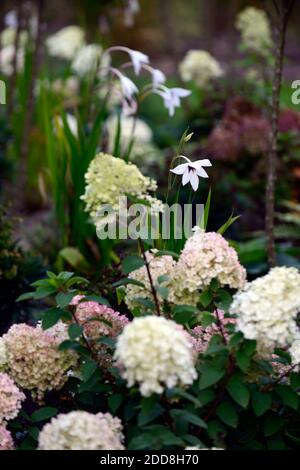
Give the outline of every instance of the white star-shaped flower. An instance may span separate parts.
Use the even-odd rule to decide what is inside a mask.
[[[194,191],[197,191],[199,184],[199,177],[205,178],[209,177],[203,167],[208,167],[212,166],[211,162],[207,159],[203,159],[193,162],[186,157],[181,155],[177,158],[183,158],[188,162],[179,165],[169,171],[177,175],[182,175],[182,185],[185,186],[189,181]]]
[[[145,54],[139,51],[134,50],[127,48],[127,51],[130,57],[133,67],[134,71],[136,75],[139,75],[141,69],[144,64],[148,64],[149,62],[149,57]]]

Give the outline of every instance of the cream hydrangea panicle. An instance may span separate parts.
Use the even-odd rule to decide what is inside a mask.
[[[139,305],[135,299],[138,298],[143,298],[153,300],[151,292],[151,287],[146,267],[142,265],[142,267],[130,273],[128,278],[143,283],[145,287],[133,284],[128,284],[126,287],[126,296],[125,300],[127,305],[130,310]],[[165,276],[170,279],[171,279],[176,263],[172,256],[167,255],[159,256],[154,256],[158,251],[154,249],[145,253],[146,258],[149,264],[152,279],[155,285],[159,284],[157,279],[161,276]],[[162,303],[163,299],[157,291],[158,300]],[[169,283],[167,279],[160,285],[165,286]]]
[[[22,402],[25,400],[25,396],[19,389],[11,377],[5,373],[0,373],[0,425],[4,421],[10,420],[16,417],[20,411]]]
[[[68,378],[67,373],[69,370],[76,367],[78,358],[74,351],[60,351],[58,347],[64,337],[62,332],[59,326],[49,330],[43,331],[40,325],[34,327],[24,324],[15,324],[9,330],[7,334],[3,337],[5,341],[7,351],[8,367],[8,372],[18,385],[25,389],[32,391],[33,395],[37,395],[37,399],[42,399],[45,392],[52,390],[59,390],[64,385]]]
[[[192,342],[182,327],[173,321],[157,316],[148,316],[136,318],[124,328],[124,330],[118,338],[116,347],[115,356],[117,363],[121,369],[122,376],[126,379],[128,388],[139,383],[140,393],[144,396],[149,396],[154,393],[161,394],[165,388],[171,388],[177,385],[181,386],[190,385],[197,377],[197,373],[194,365],[195,359]]]
[[[108,413],[103,413],[93,414],[83,411],[73,411],[67,414],[59,414],[56,418],[52,418],[51,422],[45,425],[39,435],[39,450],[124,450],[122,428],[121,422],[118,418],[114,418]]]
[[[213,79],[220,78],[223,74],[223,70],[218,62],[211,54],[206,51],[202,50],[189,50],[183,60],[179,66],[179,70],[181,77],[183,81],[187,81],[194,80],[197,85],[201,88],[206,88]]]
[[[83,29],[78,26],[72,25],[74,26],[68,26],[63,28],[46,39],[46,45],[49,55],[52,56],[68,60],[72,60],[78,51],[84,44],[85,39],[85,35]]]
[[[85,202],[86,210],[90,215],[96,226],[102,223],[101,217],[99,217],[104,207],[109,207],[114,211],[118,210],[121,196],[129,195],[137,198],[148,203],[151,211],[158,212],[163,210],[163,203],[148,193],[156,190],[157,186],[156,182],[152,179],[143,175],[135,164],[130,163],[132,162],[127,163],[122,159],[108,154],[100,153],[91,162],[85,175],[86,185],[85,192],[81,199]]]
[[[1,336],[0,338],[0,372],[2,372],[6,369],[7,365],[7,353],[5,341]]]
[[[187,240],[178,260],[173,276],[172,284],[177,287],[170,290],[169,300],[174,303],[194,303],[197,292],[202,291],[208,286],[213,279],[217,279],[222,286],[228,286],[235,289],[243,288],[246,280],[246,272],[239,262],[237,253],[228,243],[222,235],[214,232],[207,232],[195,226],[193,235]]]
[[[291,357],[292,363],[294,365],[298,365],[298,370],[300,367],[300,334],[297,334],[292,343],[289,349],[289,353]]]
[[[265,56],[269,54],[273,44],[270,24],[266,13],[262,10],[251,7],[247,7],[238,14],[236,22],[236,28],[240,31],[242,38],[242,43],[245,48],[259,55]]]
[[[300,273],[296,268],[278,267],[270,270],[268,274],[253,281],[247,284],[244,289],[235,294],[230,310],[234,314],[238,315],[237,324],[237,329],[242,332],[247,339],[255,339],[257,342],[258,350],[263,354],[272,352],[275,347],[287,347],[293,343],[294,339],[298,337],[298,328],[296,322],[296,317],[300,309]]]
[[[100,76],[104,76],[108,72],[108,68],[110,63],[110,58],[107,54],[103,56],[103,50],[101,45],[97,44],[89,44],[85,45],[79,49],[71,65],[72,69],[78,76],[83,77],[89,74],[96,74],[96,73]]]
[[[13,450],[14,446],[14,444],[12,436],[9,430],[6,429],[6,425],[2,424],[0,426],[0,451],[11,450]]]

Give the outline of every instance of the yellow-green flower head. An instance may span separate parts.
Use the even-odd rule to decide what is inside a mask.
[[[240,32],[243,46],[247,49],[259,55],[265,56],[269,53],[273,43],[270,25],[267,15],[264,11],[253,7],[247,7],[238,14],[236,22],[236,27]]]
[[[117,158],[109,154],[99,153],[91,162],[85,175],[86,185],[85,192],[82,198],[86,205],[86,210],[90,215],[94,222],[97,223],[97,216],[103,207],[108,205],[114,210],[118,210],[120,197],[128,195],[145,201],[158,211],[160,211],[161,202],[149,194],[149,192],[155,191],[157,187],[156,181],[143,175],[135,164],[129,162],[125,162],[122,158]]]

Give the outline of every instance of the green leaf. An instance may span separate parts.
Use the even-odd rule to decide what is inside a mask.
[[[243,334],[241,332],[237,332],[231,336],[228,344],[230,348],[235,348],[243,339]]]
[[[83,331],[83,327],[74,323],[75,324],[71,324],[68,329],[68,334],[71,341],[75,341],[77,338],[81,336]]]
[[[50,328],[56,324],[61,318],[62,314],[62,310],[59,308],[54,307],[48,310],[43,314],[42,323],[42,330],[46,330]]]
[[[288,386],[286,385],[277,385],[275,391],[276,389],[276,392],[281,398],[284,404],[292,408],[292,409],[297,410],[299,405],[299,398],[297,393]]]
[[[210,312],[201,312],[201,326],[203,326],[205,328],[210,325],[216,322],[216,317]]]
[[[106,345],[107,346],[112,349],[114,349],[116,344],[116,341],[111,338],[107,337],[102,337],[97,340],[97,343],[101,343]]]
[[[98,366],[97,366],[96,362],[92,361],[93,360],[89,360],[82,364],[81,369],[81,375],[84,382],[86,382],[91,378],[93,374],[97,369]]]
[[[159,277],[158,275],[157,282],[159,284],[160,284],[164,282],[167,282],[169,280],[169,276],[165,275],[160,275]]]
[[[71,292],[67,293],[59,292],[56,297],[56,302],[59,307],[63,309],[69,305],[75,295],[75,292]]]
[[[126,296],[126,288],[125,290],[124,286],[121,286],[116,289],[117,299],[117,300],[119,306],[125,298]]]
[[[211,293],[210,290],[205,290],[207,291],[202,292],[199,299],[200,302],[204,308],[207,308],[210,303],[212,302],[213,298]]]
[[[295,390],[296,390],[300,389],[300,374],[298,373],[292,372],[289,376],[292,388]]]
[[[124,285],[126,285],[130,284],[139,286],[145,288],[144,284],[141,282],[134,279],[128,278],[124,278],[114,283],[112,286],[116,288],[117,287]]]
[[[138,418],[138,426],[144,426],[154,420],[164,412],[164,408],[158,404],[155,404],[147,413],[143,410],[139,413]]]
[[[145,265],[143,258],[142,258],[138,256],[129,256],[123,260],[122,266],[122,270],[125,275],[130,273],[140,268]]]
[[[270,436],[274,434],[282,427],[283,423],[283,419],[280,417],[276,415],[272,415],[267,417],[264,423],[264,432],[265,436]]]
[[[54,294],[57,290],[56,288],[50,285],[46,287],[38,287],[35,293],[34,294],[34,299],[38,300],[49,296]]]
[[[163,286],[157,286],[156,288],[157,292],[163,299],[167,299],[169,294],[169,292],[168,288],[167,288]]]
[[[235,409],[231,403],[227,402],[222,402],[218,407],[216,411],[216,415],[226,424],[231,427],[236,428],[238,423],[238,415]]]
[[[241,351],[237,351],[236,356],[236,361],[239,368],[244,372],[246,372],[249,367],[251,360],[244,352],[240,350]]]
[[[34,298],[34,292],[27,292],[29,293],[25,293],[19,296],[16,300],[16,302],[24,301],[25,300],[29,300]]]
[[[218,296],[220,300],[217,301],[216,304],[217,307],[227,313],[232,302],[232,297],[230,294],[230,293],[223,289],[219,289],[218,292]]]
[[[177,419],[179,418],[185,421],[198,427],[206,429],[207,427],[206,423],[199,417],[196,415],[192,413],[185,410],[177,409],[173,409],[170,411],[170,415],[174,418],[172,419]]]
[[[228,228],[237,220],[241,217],[239,216],[233,216],[233,213],[232,213],[227,221],[219,228],[217,233],[223,235]]]
[[[80,272],[87,271],[90,269],[90,265],[86,259],[78,249],[79,248],[71,247],[65,247],[59,252],[59,256],[60,256],[73,268],[80,271]]]
[[[211,386],[218,382],[225,374],[225,370],[223,368],[223,370],[210,366],[206,366],[201,368],[201,375],[199,385],[200,390],[202,390]]]
[[[259,391],[255,391],[253,394],[252,399],[252,406],[254,411],[257,416],[259,416],[263,415],[266,411],[270,409],[272,404],[272,395],[269,393],[264,393]]]
[[[39,422],[47,420],[57,415],[58,410],[56,409],[58,408],[50,407],[44,407],[32,413],[31,418],[32,422]]]
[[[210,420],[207,424],[208,428],[207,431],[209,436],[213,439],[219,439],[221,435],[222,436],[226,435],[226,429],[224,425],[218,421],[216,420]]]
[[[240,405],[245,408],[246,408],[249,402],[250,398],[250,394],[248,388],[242,383],[235,380],[231,380],[227,385],[226,388],[231,397]]]
[[[174,308],[173,313],[173,317],[176,322],[180,324],[184,324],[188,323],[193,316],[197,313],[199,312],[197,308],[189,305],[178,305]]]
[[[111,396],[110,396],[108,400],[108,405],[110,410],[114,415],[121,405],[123,400],[123,395],[121,394],[115,394]]]

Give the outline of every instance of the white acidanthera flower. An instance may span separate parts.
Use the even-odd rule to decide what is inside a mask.
[[[300,310],[300,274],[297,268],[289,267],[278,267],[270,270],[268,274],[249,283],[240,291],[234,296],[230,311],[237,316],[237,329],[242,332],[247,339],[253,339],[257,341],[258,350],[263,354],[271,354],[275,347],[281,347],[285,348],[291,346],[295,340],[299,338],[299,330],[296,322],[297,316]]]
[[[180,107],[180,99],[189,96],[191,93],[191,91],[183,88],[168,88],[164,86],[161,85],[159,90],[155,90],[156,93],[160,95],[163,99],[165,107],[168,109],[170,117],[174,115],[176,107]]]
[[[185,156],[181,155],[177,157],[186,160],[186,163],[180,164],[176,167],[169,171],[177,175],[182,175],[182,185],[184,186],[188,183],[190,183],[194,191],[197,191],[199,184],[199,177],[205,178],[209,177],[207,173],[203,167],[208,167],[212,166],[212,165],[209,159],[202,159],[193,162]]]
[[[134,71],[136,75],[140,75],[139,74],[144,64],[149,64],[149,57],[145,54],[139,51],[131,49],[127,47],[121,46],[115,46],[111,47],[104,52],[107,54],[111,54],[111,52],[113,52],[118,51],[127,53],[129,55]]]
[[[60,414],[45,425],[39,435],[39,450],[124,450],[123,442],[122,426],[121,421],[107,413],[92,414],[84,411],[73,411],[67,414]]]
[[[177,385],[181,386],[190,385],[197,377],[197,373],[195,367],[195,357],[192,342],[184,328],[171,320],[156,316],[148,316],[136,318],[126,326],[118,339],[115,354],[115,358],[121,370],[122,375],[127,382],[128,387],[132,387],[135,383],[139,384],[140,392],[143,396],[149,396],[154,393],[161,394],[165,388],[172,388]]]

